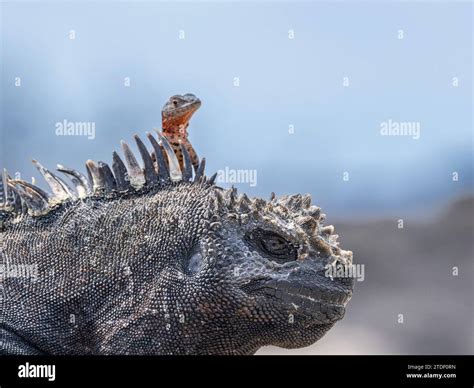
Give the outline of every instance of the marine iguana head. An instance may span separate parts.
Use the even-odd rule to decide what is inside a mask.
[[[74,170],[58,166],[72,181],[74,189],[40,164],[34,162],[51,188],[52,195],[30,183],[3,175],[2,231],[0,235],[1,246],[12,262],[38,263],[42,279],[25,292],[21,312],[17,300],[4,309],[7,324],[9,315],[18,326],[17,315],[33,316],[23,328],[15,327],[17,333],[47,352],[126,354],[251,354],[266,345],[294,348],[313,344],[344,315],[345,306],[352,294],[353,279],[325,277],[326,264],[342,265],[351,264],[353,253],[339,249],[332,226],[322,226],[324,216],[307,195],[249,199],[245,194],[239,196],[234,188],[224,189],[214,185],[215,175],[208,179],[204,174],[205,159],[201,160],[194,172],[189,154],[183,146],[184,165],[181,167],[167,139],[160,135],[161,145],[148,133],[158,163],[153,164],[149,150],[139,138],[135,137],[143,162],[141,167],[126,142],[121,143],[126,163],[114,152],[112,170],[105,162],[86,162],[89,179]],[[60,325],[72,312],[81,325],[73,329]],[[48,327],[47,337],[41,337],[43,327]],[[49,275],[49,268],[55,268],[54,275]],[[77,313],[71,306],[81,306]],[[35,248],[24,251],[22,246]],[[48,312],[52,301],[55,308]]]
[[[312,206],[310,195],[295,195],[276,198],[273,193],[269,201],[258,198],[250,199],[244,194],[239,196],[235,189],[220,190],[217,186],[214,190],[217,204],[212,216],[212,253],[217,249],[220,253],[215,261],[213,279],[222,278],[222,297],[229,301],[238,301],[229,319],[235,322],[235,329],[241,339],[241,350],[252,352],[264,345],[274,345],[287,348],[294,348],[308,346],[316,341],[344,316],[345,307],[352,295],[353,278],[331,278],[326,275],[328,266],[344,266],[352,264],[352,252],[338,248],[337,235],[333,234],[335,227],[322,225],[325,215],[320,213],[320,207]],[[210,254],[206,244],[191,256],[188,272],[197,274],[205,268],[204,264],[214,253]]]
[[[162,109],[162,123],[163,133],[167,136],[181,132],[185,132],[189,124],[189,121],[194,113],[201,105],[201,101],[193,94],[188,93],[183,95],[175,95],[169,98]]]

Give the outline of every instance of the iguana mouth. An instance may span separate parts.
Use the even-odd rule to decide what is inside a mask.
[[[260,295],[288,306],[298,312],[309,313],[319,321],[326,323],[336,321],[343,318],[345,311],[345,307],[351,298],[353,293],[349,290],[345,291],[331,291],[300,283],[295,283],[284,280],[271,280],[263,281],[260,279],[247,284],[244,288],[247,293],[251,295]]]

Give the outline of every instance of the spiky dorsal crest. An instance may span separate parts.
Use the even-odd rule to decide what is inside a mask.
[[[112,169],[106,162],[87,160],[86,167],[88,177],[77,171],[58,164],[57,170],[65,175],[71,182],[73,187],[35,160],[32,162],[44,178],[51,190],[50,194],[37,186],[21,179],[12,179],[4,168],[0,179],[0,221],[5,219],[12,215],[27,213],[33,216],[40,216],[49,213],[54,207],[68,201],[73,201],[91,197],[115,197],[133,192],[146,191],[154,188],[158,189],[174,182],[192,182],[196,184],[212,185],[215,179],[215,175],[209,179],[204,175],[205,159],[201,160],[198,166],[194,171],[187,148],[180,146],[184,157],[184,164],[182,169],[170,143],[162,134],[155,130],[158,135],[158,141],[148,132],[147,137],[151,143],[156,160],[156,166],[152,160],[151,155],[138,135],[134,136],[143,164],[143,169],[127,143],[122,140],[121,144],[124,160],[114,151]]]

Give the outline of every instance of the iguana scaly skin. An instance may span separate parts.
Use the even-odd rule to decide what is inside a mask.
[[[121,142],[126,163],[114,152],[112,169],[103,162],[86,161],[89,179],[76,171],[62,166],[57,168],[71,179],[74,189],[37,162],[34,162],[52,189],[52,195],[25,181],[12,179],[4,171],[0,235],[0,246],[3,265],[0,280],[0,354],[252,354],[265,344],[293,348],[307,346],[316,341],[343,317],[346,305],[352,294],[353,280],[325,277],[325,264],[351,264],[353,253],[339,249],[332,226],[321,226],[324,216],[307,195],[249,199],[245,194],[238,195],[235,189],[222,189],[214,184],[214,177],[204,177],[204,159],[193,173],[190,153],[182,146],[183,163],[181,167],[167,139],[159,134],[161,143],[148,133],[156,158],[156,168],[144,143],[135,137],[143,162],[142,168],[126,143]],[[35,267],[36,277],[21,277],[19,272]]]

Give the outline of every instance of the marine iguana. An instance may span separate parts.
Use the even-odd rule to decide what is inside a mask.
[[[125,161],[114,151],[112,169],[104,162],[86,161],[87,176],[58,164],[58,170],[70,179],[74,188],[35,160],[34,163],[50,187],[52,194],[22,179],[12,179],[4,170],[0,236],[1,269],[0,276],[0,354],[252,354],[265,345],[295,348],[310,345],[323,336],[344,314],[346,305],[352,295],[353,279],[325,277],[325,265],[330,264],[344,265],[352,263],[352,252],[339,249],[333,226],[323,226],[324,216],[308,195],[295,195],[278,198],[272,193],[269,200],[238,195],[235,188],[222,189],[214,183],[216,174],[209,178],[204,174],[205,158],[193,169],[190,155],[185,146],[180,147],[183,157],[182,168],[167,138],[158,133],[159,141],[148,132],[147,136],[156,155],[156,167],[152,162],[148,149],[139,137],[134,136],[143,162],[142,168],[127,143],[121,142]]]

